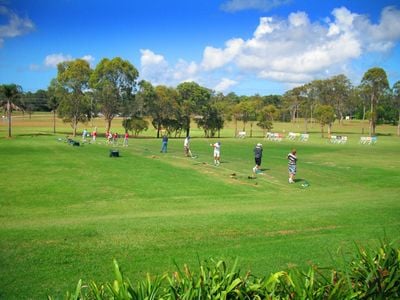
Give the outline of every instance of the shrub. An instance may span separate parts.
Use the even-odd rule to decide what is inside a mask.
[[[250,272],[243,274],[237,268],[237,260],[230,269],[225,262],[212,260],[200,263],[198,272],[192,271],[186,264],[181,271],[177,265],[177,271],[170,275],[152,277],[148,274],[145,280],[138,281],[135,286],[124,276],[117,262],[114,260],[115,279],[112,283],[98,284],[92,282],[84,287],[80,279],[74,293],[67,293],[65,299],[69,300],[86,299],[132,299],[136,300],[165,299],[171,300],[210,299],[216,300],[231,299],[400,299],[400,249],[395,247],[390,243],[383,241],[377,250],[373,251],[358,247],[355,256],[340,269],[329,269],[312,266],[305,272],[296,268],[290,270],[277,272],[263,278],[259,278],[250,274]]]

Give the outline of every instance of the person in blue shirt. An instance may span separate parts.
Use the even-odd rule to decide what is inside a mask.
[[[162,138],[162,147],[160,152],[165,153],[167,153],[168,139],[168,137],[165,133]]]

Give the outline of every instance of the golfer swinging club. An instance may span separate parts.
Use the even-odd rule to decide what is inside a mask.
[[[254,168],[253,169],[253,173],[256,174],[260,172],[261,163],[262,159],[262,154],[263,150],[262,145],[261,143],[258,143],[254,149],[253,151],[254,151],[255,164],[256,164]]]
[[[184,152],[186,157],[192,157],[192,154],[190,148],[190,136],[187,136],[184,141]]]
[[[213,144],[209,144],[214,148],[214,164],[215,166],[219,166],[220,164],[220,153],[221,143],[219,142],[217,142]]]

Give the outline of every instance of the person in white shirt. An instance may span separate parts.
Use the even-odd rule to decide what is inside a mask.
[[[190,148],[190,136],[187,136],[184,141],[184,152],[187,157],[191,157],[192,155]]]
[[[220,164],[220,153],[221,143],[219,142],[217,142],[213,144],[209,144],[214,148],[214,165],[219,166]]]

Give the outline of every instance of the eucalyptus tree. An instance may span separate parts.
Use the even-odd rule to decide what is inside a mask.
[[[377,112],[377,105],[382,98],[388,93],[389,89],[389,84],[386,73],[382,68],[375,67],[370,69],[364,74],[360,84],[362,91],[370,100],[370,107],[371,105],[370,114],[370,135],[375,135],[376,128]]]
[[[21,86],[14,84],[4,84],[0,86],[0,102],[3,107],[6,111],[7,112],[8,124],[8,137],[11,138],[12,136],[12,123],[11,118],[12,110],[18,108],[19,101],[23,93]]]
[[[257,119],[258,121],[257,125],[261,128],[263,129],[264,137],[266,134],[266,130],[270,131],[273,127],[273,123],[279,116],[279,111],[276,107],[275,105],[271,104],[264,106],[258,113]]]
[[[220,137],[219,133],[222,128],[223,128],[224,124],[224,119],[222,111],[215,104],[211,104],[204,107],[203,106],[202,115],[198,118],[196,118],[196,122],[199,128],[202,128],[206,137],[215,137],[215,135],[218,131],[218,137]]]
[[[393,103],[398,115],[397,128],[397,135],[400,136],[400,81],[397,81],[393,86],[392,91]]]
[[[63,97],[66,93],[66,91],[62,86],[57,80],[56,78],[53,78],[50,83],[47,90],[48,99],[47,100],[47,105],[53,114],[53,133],[56,133],[56,116],[58,108]]]
[[[341,124],[344,118],[344,114],[349,110],[349,102],[351,94],[352,89],[352,85],[349,79],[345,75],[341,74],[341,75],[334,76],[326,80],[327,88],[328,88],[329,96],[328,100],[335,110],[336,114],[339,118]]]
[[[324,129],[325,125],[328,125],[328,135],[332,134],[331,133],[331,126],[335,119],[335,115],[334,108],[330,105],[318,105],[315,111],[315,116],[316,120],[318,120],[321,126],[321,136],[324,137]]]
[[[205,88],[194,82],[183,82],[177,86],[177,90],[179,94],[179,100],[180,106],[182,110],[182,115],[184,119],[184,126],[183,126],[186,131],[186,136],[190,136],[190,128],[191,118],[192,114],[196,113],[200,113],[202,109],[209,101],[211,97],[211,92],[209,89]]]
[[[257,95],[251,96],[249,98],[249,113],[250,133],[250,137],[254,136],[253,135],[253,128],[254,122],[256,122],[259,111],[263,108],[264,104],[263,99],[260,95],[256,94]]]
[[[301,86],[292,89],[286,92],[283,96],[283,100],[285,108],[289,111],[290,114],[291,122],[296,123],[297,119],[299,115],[301,104],[303,100],[304,94],[304,88],[305,87]]]
[[[110,130],[112,121],[118,114],[122,113],[124,117],[129,117],[132,113],[129,108],[133,105],[134,95],[136,91],[137,83],[136,81],[139,75],[137,70],[129,61],[121,59],[120,57],[116,57],[111,60],[107,58],[102,59],[96,67],[90,78],[90,86],[93,90],[95,98],[106,121],[106,131]]]
[[[73,132],[73,136],[76,136],[78,124],[80,122],[86,122],[90,117],[90,97],[84,92],[88,91],[89,85],[89,81],[92,71],[88,62],[82,59],[75,59],[77,60],[63,62],[58,65],[58,71],[57,80],[65,91],[63,95],[57,112],[64,122],[70,122]]]
[[[161,129],[164,128],[169,135],[174,131],[179,130],[182,125],[178,123],[180,111],[178,100],[179,95],[176,89],[166,86],[160,85],[155,87],[155,91],[156,97],[150,109],[150,113],[152,117],[152,123],[153,127],[157,130],[157,138],[159,138]]]

